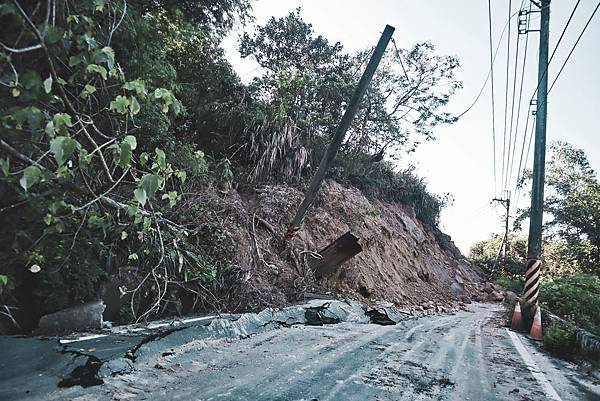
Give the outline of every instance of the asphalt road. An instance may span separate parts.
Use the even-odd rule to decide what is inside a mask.
[[[345,322],[318,327],[299,325],[266,331],[246,338],[195,339],[174,333],[153,342],[153,347],[136,360],[133,372],[106,377],[102,385],[89,387],[49,388],[42,394],[36,391],[20,392],[23,400],[221,400],[349,401],[360,400],[600,400],[600,383],[597,378],[568,363],[548,357],[537,344],[522,336],[511,335],[501,325],[501,307],[497,305],[473,305],[470,310],[451,315],[435,316],[406,320],[391,326]],[[87,340],[81,344],[82,351],[101,340]]]

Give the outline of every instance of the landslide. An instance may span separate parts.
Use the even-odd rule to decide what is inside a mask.
[[[316,294],[351,298],[372,304],[381,301],[386,301],[416,312],[427,309],[440,311],[458,303],[479,299],[483,279],[480,270],[465,259],[447,235],[419,221],[412,208],[401,204],[367,199],[360,190],[328,180],[323,186],[301,229],[291,243],[283,242],[285,231],[303,197],[299,189],[284,185],[267,185],[244,191],[205,191],[197,195],[192,204],[182,205],[182,210],[190,211],[185,220],[196,219],[199,224],[219,223],[232,238],[234,248],[232,254],[235,279],[231,284],[227,310],[259,310],[267,306],[278,307],[304,300]],[[317,280],[307,264],[322,249],[348,231],[358,237],[363,251],[342,265],[331,275]],[[205,212],[192,215],[193,205],[202,204]]]

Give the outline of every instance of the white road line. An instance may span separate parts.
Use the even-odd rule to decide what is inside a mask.
[[[217,315],[213,315],[211,316],[207,316],[195,318],[186,319],[182,320],[182,323],[189,323],[206,320],[215,319],[221,318],[222,317]]]
[[[516,334],[507,329],[505,329],[509,335],[515,347],[521,356],[526,365],[528,369],[541,386],[546,396],[550,399],[557,401],[563,401],[547,379],[543,372],[541,372],[537,365],[532,358]]]
[[[59,342],[61,344],[65,344],[82,341],[100,338],[105,337],[108,335],[106,334],[92,334],[94,335],[89,335],[80,337],[73,339],[60,339]]]

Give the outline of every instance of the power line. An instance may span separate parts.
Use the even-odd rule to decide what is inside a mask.
[[[579,5],[581,0],[578,0],[573,9],[566,23],[554,49],[551,55],[549,63],[550,62],[551,62],[558,48],[558,46],[561,42],[572,19]]]
[[[508,101],[509,87],[510,65],[511,24],[510,19],[512,4],[512,0],[509,0],[508,11],[509,18],[508,21],[507,53],[506,62],[506,75],[505,94],[504,117],[503,141],[502,160],[502,168],[501,185],[504,189],[506,186],[505,182],[506,180],[505,164],[506,160],[506,139],[507,123]]]
[[[517,40],[515,56],[514,71],[511,112],[510,120],[509,135],[509,144],[507,164],[507,172],[505,188],[510,185],[510,181],[512,177],[512,166],[514,158],[515,151],[517,138],[517,129],[514,130],[514,141],[512,140],[513,134],[514,113],[516,93],[518,69],[519,53],[520,36],[517,30]],[[521,94],[519,94],[519,108],[520,106],[521,98]],[[521,76],[521,87],[522,89],[523,78]],[[526,48],[525,50],[525,54],[524,61],[526,57]],[[510,153],[512,148],[512,154]],[[528,37],[528,33],[526,36]]]
[[[535,131],[535,128],[536,122],[534,118],[529,137],[528,145],[526,155],[525,161],[523,165],[523,169],[520,175],[518,176],[522,176],[524,174],[525,170],[527,164],[531,146],[533,135]],[[517,195],[515,199],[515,209],[516,207],[517,209],[522,186],[517,188]],[[515,210],[516,213],[516,209]]]
[[[520,113],[522,101],[522,97],[525,74],[525,70],[528,51],[529,29],[530,24],[530,20],[528,18],[525,34],[525,44],[523,61],[522,66],[520,87],[519,92],[519,99],[517,105],[517,114],[515,128],[515,135],[514,148],[516,148],[517,139],[520,117]],[[518,172],[520,169],[523,153],[524,143],[526,138],[527,132],[527,125],[523,135],[523,145],[521,153]],[[514,149],[513,154],[510,165],[509,178],[509,182],[512,177],[513,166],[515,157],[514,156]],[[531,107],[531,102],[530,102],[527,113],[527,123],[529,119],[529,111]],[[531,12],[531,1],[529,4],[529,12]],[[511,132],[512,130],[512,118],[511,120]],[[524,2],[521,2],[521,9],[522,7]],[[515,68],[515,78],[516,76],[516,66]],[[518,181],[518,174],[517,179]]]
[[[543,78],[548,72],[549,66],[553,59],[562,40],[573,17],[578,7],[580,0],[578,0],[573,9],[568,19],[554,48],[550,58],[546,66],[544,73],[540,78],[537,85],[535,90],[531,98],[533,99],[536,95],[538,89]],[[565,65],[570,56],[586,28],[589,23],[593,17],[600,4],[599,2],[583,30],[574,46],[569,55],[565,61]],[[564,63],[561,69],[564,68]]]
[[[522,143],[521,150],[517,172],[517,175],[515,185],[515,193],[520,193],[519,182],[521,178],[522,172],[521,168],[523,165],[523,172],[525,168],[523,164],[523,157],[525,153],[525,144],[526,144],[529,125],[529,121],[531,114],[530,115],[531,108],[531,104],[530,104],[527,111],[527,116],[525,124],[523,139]],[[518,203],[519,200],[518,197],[515,199],[515,203]],[[535,123],[535,118],[534,121]]]
[[[493,68],[495,56],[492,55],[493,48],[492,27],[491,4],[491,0],[488,0],[488,11],[489,33],[490,59],[490,73],[487,77],[491,77],[491,95],[492,117],[492,125],[493,147],[493,164],[494,186],[494,195],[497,190],[496,185],[497,181],[496,156],[496,149],[495,126],[495,114],[494,91],[494,87]]]
[[[504,26],[499,40],[495,50],[491,59],[491,66],[487,74],[483,84],[474,101],[470,104],[468,108],[457,116],[457,118],[461,118],[462,116],[466,114],[473,108],[480,98],[484,90],[487,85],[487,83],[490,79],[490,77],[493,73],[493,66],[495,63],[496,57],[498,53],[501,42],[505,32],[508,25],[508,20]],[[519,13],[517,12],[512,14],[510,18],[512,18]],[[490,54],[492,51],[490,48]],[[489,46],[492,48],[492,45]]]
[[[408,75],[398,48],[394,38],[392,38],[391,41],[395,50],[396,55],[399,61],[404,74],[406,78],[408,83],[412,85],[411,79],[410,79]]]
[[[549,94],[557,80],[561,74],[579,42],[594,16],[600,6],[600,2],[599,2],[592,13],[583,29],[577,39],[567,57],[563,63],[557,75],[553,81],[548,91]]]

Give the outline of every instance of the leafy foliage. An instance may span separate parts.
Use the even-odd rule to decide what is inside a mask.
[[[589,331],[596,335],[600,335],[600,299],[597,294],[600,294],[600,278],[593,275],[580,273],[542,282],[540,290],[540,299],[543,305],[549,308],[552,312],[573,322],[577,326]]]
[[[495,233],[490,239],[481,241],[472,246],[469,253],[469,260],[483,268],[490,278],[522,278],[525,273],[527,260],[527,241],[526,237],[513,234],[509,234],[508,245],[508,253],[497,254],[502,244],[503,236]],[[575,273],[580,270],[577,263],[568,254],[567,250],[568,244],[564,241],[553,239],[545,239],[542,244],[543,249],[542,256],[542,273],[545,278],[553,278]]]
[[[570,324],[560,325],[562,324],[553,324],[546,328],[544,334],[544,348],[551,353],[560,357],[567,358],[573,357],[576,351],[576,344],[575,327]]]
[[[518,294],[522,293],[525,282],[524,276],[522,277],[517,277],[499,276],[495,281],[495,282],[508,290]]]
[[[595,172],[590,166],[584,151],[563,142],[554,142],[551,147],[552,156],[547,167],[547,191],[544,210],[551,218],[545,225],[546,235],[551,238],[558,239],[564,242],[564,257],[579,268],[599,274],[600,258],[600,184]],[[521,221],[528,216],[528,210],[523,210],[514,224],[518,227]]]
[[[161,209],[177,205],[187,173],[167,161],[167,154],[160,146],[173,150],[175,141],[170,127],[177,117],[185,115],[184,107],[175,94],[177,90],[175,70],[169,63],[169,53],[159,48],[162,33],[149,33],[152,18],[168,23],[170,18],[201,24],[200,32],[222,35],[234,21],[233,15],[246,15],[248,2],[235,0],[207,6],[204,2],[156,2],[152,4],[81,1],[67,3],[14,1],[1,7],[0,17],[3,26],[0,77],[3,83],[0,104],[2,173],[0,179],[0,218],[4,227],[0,255],[3,261],[1,287],[10,291],[0,293],[3,301],[23,305],[38,315],[97,297],[102,283],[122,265],[132,265],[137,273],[138,283],[122,291],[131,298],[131,314],[138,319],[163,311],[171,286],[166,277],[185,277],[187,269],[194,272],[191,287],[217,276],[203,273],[208,269],[206,264],[199,265],[186,255],[204,252],[188,242],[187,232],[165,217]],[[143,65],[127,58],[132,53],[124,50],[132,44],[122,38],[140,38],[140,31],[154,37],[149,42],[154,52],[142,59]],[[203,153],[195,155],[196,174],[206,170]],[[166,263],[177,249],[185,250],[177,263]],[[152,70],[151,57],[165,53],[156,70]],[[166,283],[157,286],[159,274]],[[139,74],[131,79],[129,73]],[[187,168],[189,163],[178,163]]]
[[[498,254],[504,238],[501,235],[495,234],[490,239],[481,241],[472,246],[469,253],[469,260],[481,267],[491,278],[504,277],[521,277],[525,272],[527,248],[527,238],[516,235],[509,235],[507,252],[505,257],[504,253]]]

